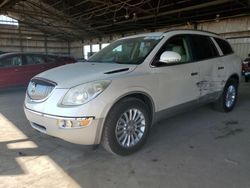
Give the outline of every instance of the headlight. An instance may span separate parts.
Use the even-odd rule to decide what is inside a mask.
[[[77,105],[81,105],[86,103],[98,96],[101,93],[108,87],[111,82],[110,80],[102,80],[100,81],[96,81],[80,85],[77,86],[72,88],[67,92],[62,101],[62,105],[72,106]]]

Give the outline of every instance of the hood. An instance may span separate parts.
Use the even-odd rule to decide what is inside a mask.
[[[132,71],[136,68],[136,65],[121,64],[107,63],[89,63],[85,62],[87,63],[80,63],[70,64],[51,69],[47,71],[41,73],[34,77],[39,78],[44,78],[46,79],[57,83],[57,88],[69,88],[85,83],[97,80],[111,79],[110,78],[115,75],[125,74]]]

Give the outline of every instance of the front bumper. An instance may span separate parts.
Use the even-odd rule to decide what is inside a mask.
[[[24,111],[27,118],[30,122],[31,126],[35,129],[41,132],[52,136],[57,137],[72,143],[86,145],[99,144],[100,140],[99,135],[100,135],[101,127],[103,122],[103,118],[99,119],[93,119],[89,125],[85,127],[77,128],[63,128],[59,127],[58,122],[61,119],[70,119],[74,120],[77,118],[71,117],[62,117],[45,114],[39,112],[33,111],[25,107],[24,106]]]

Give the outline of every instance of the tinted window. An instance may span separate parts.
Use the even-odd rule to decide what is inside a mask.
[[[40,55],[35,55],[34,54],[33,59],[36,65],[37,64],[44,64],[45,63],[45,59],[44,56]]]
[[[35,64],[35,62],[32,55],[26,55],[26,63],[29,65]]]
[[[45,62],[45,57],[41,55],[29,54],[31,55],[26,55],[26,62],[28,65],[37,64],[44,64]]]
[[[192,35],[192,45],[193,53],[195,57],[195,60],[202,60],[217,57],[215,56],[219,56],[218,52],[214,44],[210,38],[211,37],[199,35]]]
[[[46,56],[46,63],[56,63],[57,61],[57,57],[56,56],[48,55],[50,56]]]
[[[233,53],[233,51],[229,43],[226,41],[218,38],[214,38],[215,40],[218,44],[224,55],[225,55]]]
[[[178,63],[184,63],[189,62],[193,60],[193,56],[191,52],[189,36],[185,35],[176,35],[178,36],[171,37],[161,49],[157,55],[156,60],[159,61],[161,54],[165,51],[172,51],[178,53],[181,57],[181,61]],[[167,64],[162,64],[158,62],[156,63],[159,65],[165,65]]]
[[[5,57],[0,60],[0,67],[8,67],[17,66],[21,66],[22,64],[22,59],[20,55],[17,56]]]

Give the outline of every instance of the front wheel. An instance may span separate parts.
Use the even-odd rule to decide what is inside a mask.
[[[133,153],[140,149],[144,144],[148,136],[150,124],[150,116],[148,108],[146,104],[142,101],[136,98],[125,98],[119,102],[112,108],[107,117],[104,126],[102,141],[102,145],[103,145],[105,149],[112,153],[120,155],[128,155]]]
[[[224,88],[223,92],[221,96],[215,104],[215,108],[220,111],[228,112],[232,111],[236,103],[238,95],[238,82],[234,79],[229,79]]]

